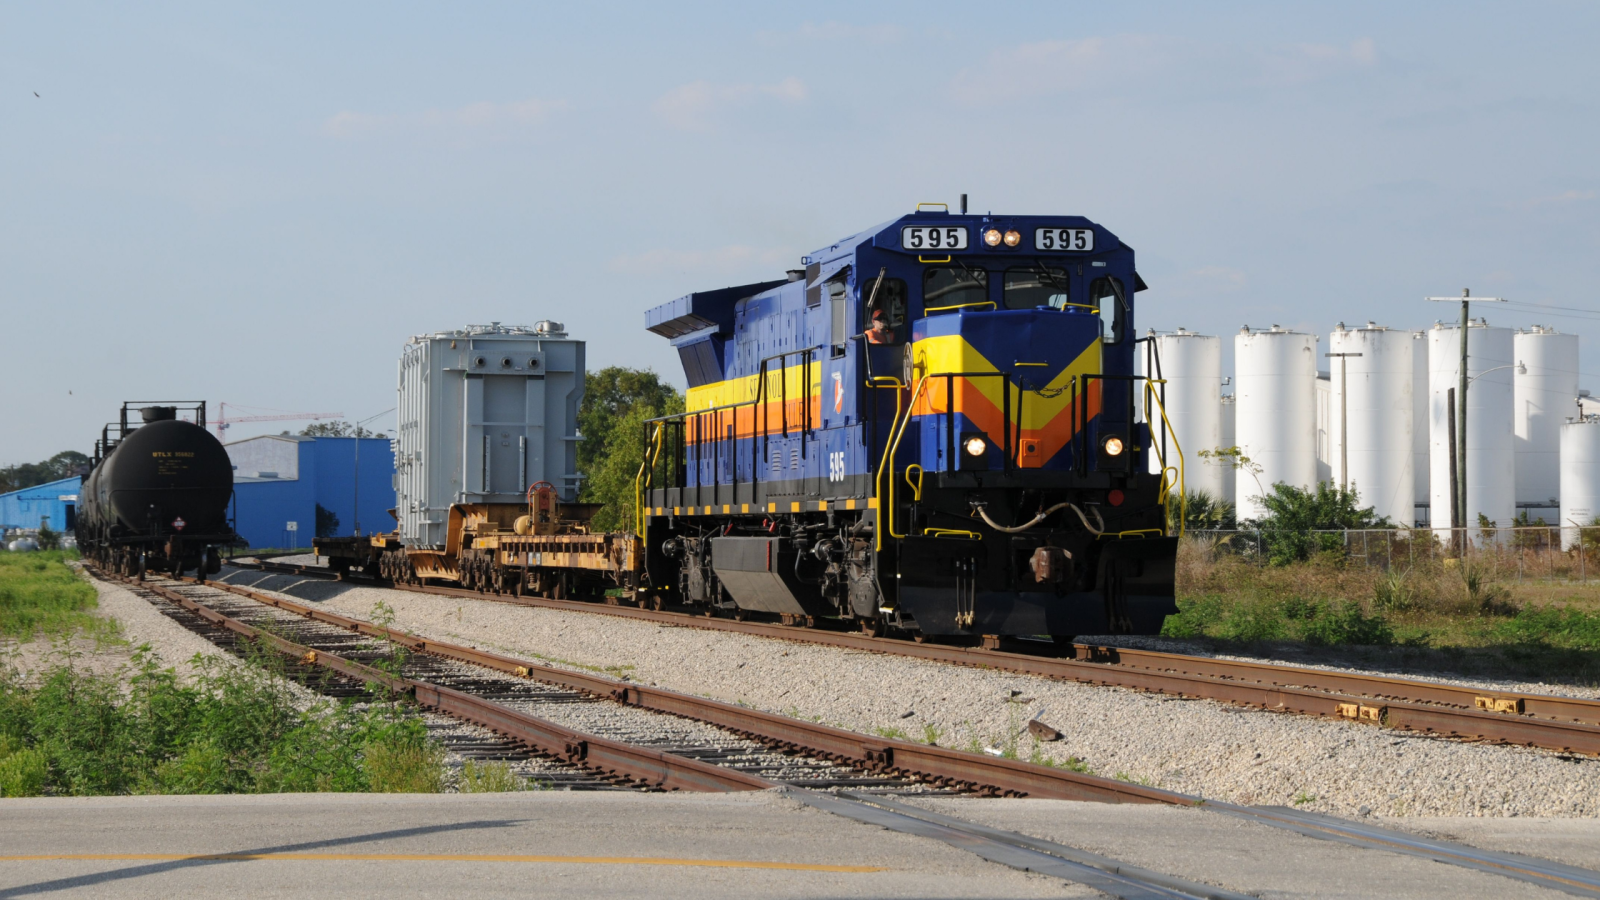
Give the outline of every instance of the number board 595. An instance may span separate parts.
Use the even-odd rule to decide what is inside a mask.
[[[1084,228],[1069,228],[1048,227],[1036,229],[1035,245],[1037,250],[1052,251],[1088,252],[1094,250],[1094,233],[1092,229]]]
[[[912,250],[965,250],[968,245],[967,228],[956,226],[907,226],[902,228],[902,248]]]

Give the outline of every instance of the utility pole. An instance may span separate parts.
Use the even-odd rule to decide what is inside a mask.
[[[1330,352],[1323,355],[1327,358],[1341,358],[1340,458],[1341,474],[1341,488],[1348,492],[1348,425],[1347,408],[1348,404],[1347,389],[1347,378],[1348,358],[1362,357],[1364,353],[1336,353]]]
[[[1429,297],[1425,299],[1434,302],[1461,302],[1459,378],[1459,387],[1456,394],[1456,426],[1452,438],[1457,461],[1456,474],[1452,481],[1452,504],[1459,512],[1453,518],[1452,527],[1465,528],[1468,514],[1467,499],[1468,462],[1467,451],[1467,392],[1470,381],[1468,371],[1469,358],[1468,349],[1468,340],[1470,324],[1470,302],[1474,299],[1480,302],[1505,302],[1504,298],[1487,297],[1471,298],[1470,289],[1463,289],[1460,297]]]

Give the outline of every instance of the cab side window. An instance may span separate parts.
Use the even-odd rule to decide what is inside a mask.
[[[850,334],[847,328],[847,292],[845,284],[841,281],[831,281],[826,286],[829,297],[831,330],[832,358],[839,358],[845,355],[845,346]]]
[[[1120,279],[1110,276],[1103,276],[1092,280],[1090,287],[1090,302],[1098,311],[1101,322],[1101,339],[1104,344],[1113,344],[1121,341],[1127,326],[1129,310],[1125,290]]]
[[[882,277],[870,277],[862,280],[858,285],[863,317],[863,330],[871,343],[902,343],[906,340],[907,284],[901,279]],[[882,325],[875,324],[881,320]]]

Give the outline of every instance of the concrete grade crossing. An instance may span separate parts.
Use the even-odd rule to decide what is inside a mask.
[[[1352,847],[1197,809],[1042,800],[924,799],[911,803],[934,814],[924,824],[956,823],[969,839],[985,827],[1078,849],[1079,864],[1115,859],[1131,877],[1160,872],[1185,893],[1138,893],[1110,878],[1099,884],[1105,894],[1072,880],[1056,856],[1029,857],[1025,843],[1008,857],[936,832],[906,833],[893,826],[825,812],[781,791],[715,795],[545,792],[490,795],[306,795],[0,799],[0,897],[322,896],[429,897],[442,896],[687,897],[715,900],[758,897],[1018,897],[1176,896],[1436,900],[1501,897],[1553,898],[1570,896],[1500,876],[1379,849]],[[1600,821],[1499,820],[1479,834],[1468,822],[1416,820],[1407,825],[1501,849],[1533,849],[1555,836],[1568,865],[1600,865]],[[918,815],[900,800],[888,810]]]

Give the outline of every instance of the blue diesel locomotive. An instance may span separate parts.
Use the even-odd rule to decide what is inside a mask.
[[[662,602],[684,603],[736,616],[762,611],[802,625],[827,617],[855,620],[869,634],[895,628],[915,636],[998,637],[1158,632],[1173,605],[1177,537],[1167,532],[1166,498],[1181,493],[1182,461],[1160,409],[1159,361],[1146,358],[1148,377],[1135,372],[1140,341],[1135,334],[1135,294],[1143,288],[1132,250],[1106,228],[1079,216],[956,215],[926,203],[915,212],[814,251],[785,279],[694,293],[647,311],[647,326],[677,348],[689,383],[685,413],[650,422],[635,531],[644,538],[644,588]]]

